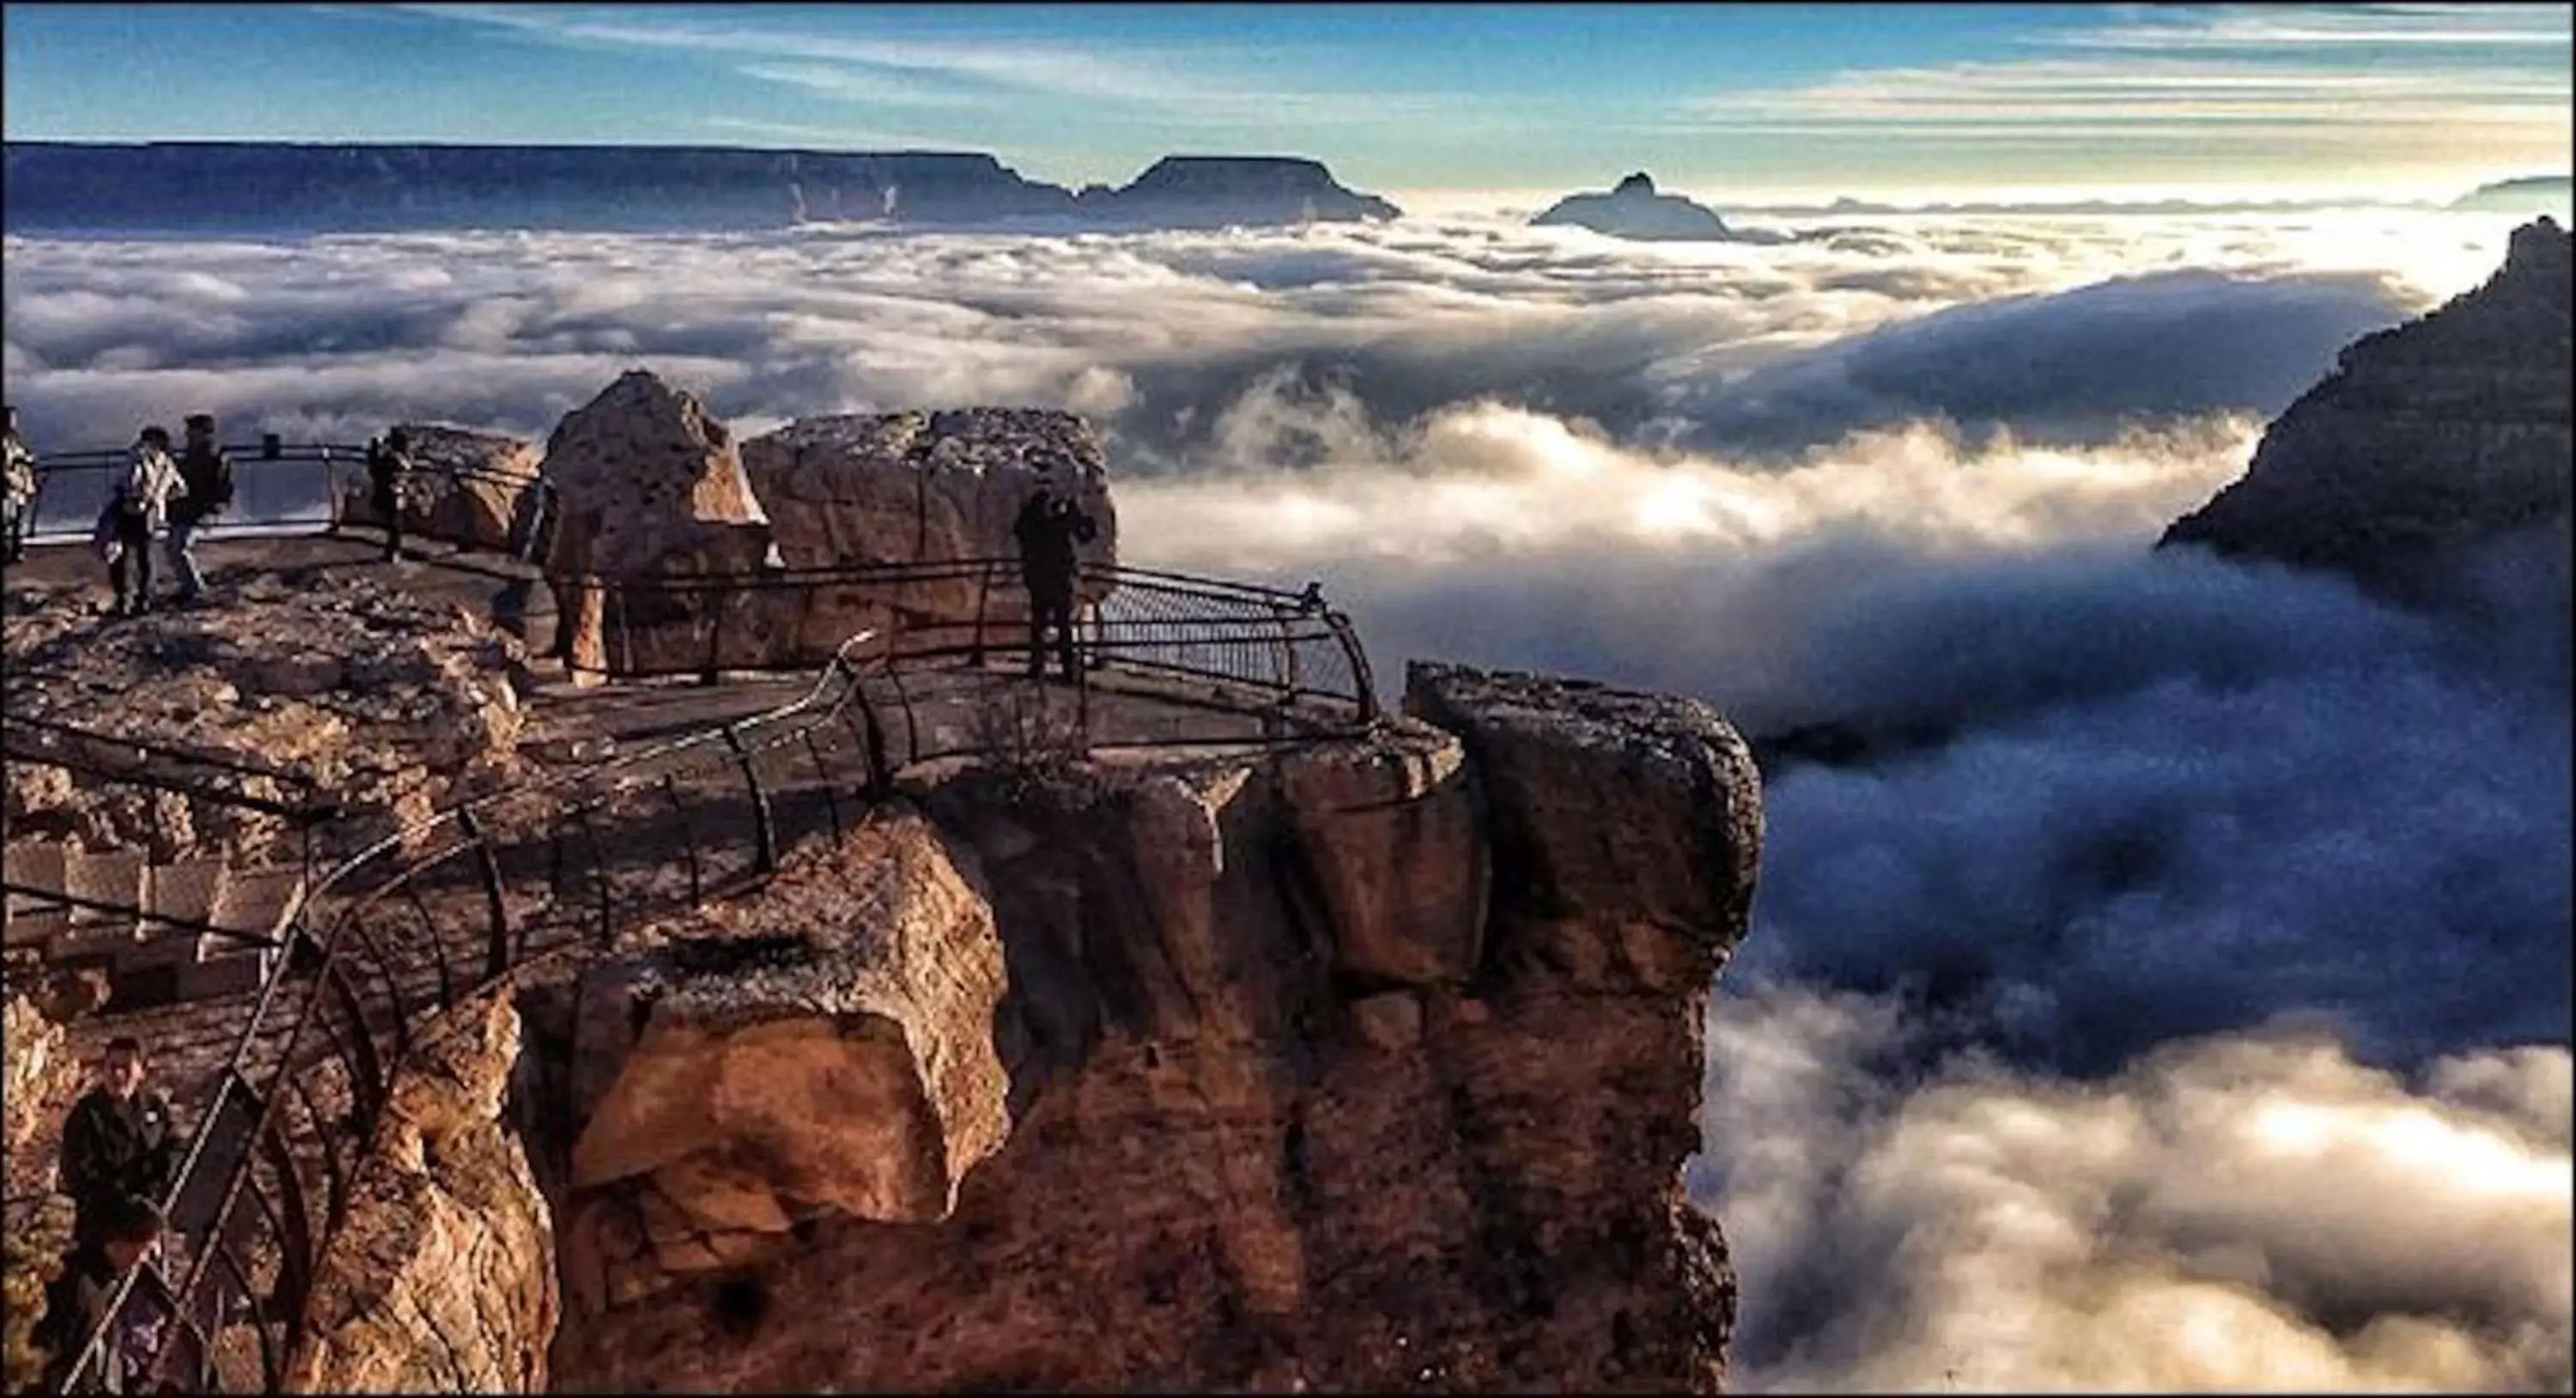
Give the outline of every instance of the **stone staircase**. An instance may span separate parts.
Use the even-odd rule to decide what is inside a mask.
[[[240,940],[224,933],[279,939],[301,906],[305,878],[298,868],[233,870],[220,860],[195,859],[155,866],[140,851],[86,853],[59,841],[13,839],[5,848],[5,906],[0,906],[0,942],[14,958],[39,959],[50,968],[99,968],[108,975],[115,1007],[134,1008],[255,991],[275,962],[278,949]]]

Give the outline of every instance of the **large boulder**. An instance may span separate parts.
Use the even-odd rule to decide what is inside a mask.
[[[919,563],[979,559],[1004,561],[987,572],[789,598],[796,612],[776,618],[798,647],[818,659],[857,630],[899,628],[919,641],[927,631],[962,641],[982,630],[1013,640],[1027,613],[1018,578],[1013,519],[1032,491],[1042,484],[1071,495],[1098,523],[1097,537],[1078,551],[1086,568],[1115,564],[1117,531],[1102,443],[1082,417],[1060,411],[977,408],[951,411],[809,417],[743,444],[743,462],[753,490],[769,513],[781,557],[789,567]],[[1089,583],[1081,600],[1097,601],[1107,589]]]
[[[742,603],[639,587],[601,589],[601,581],[673,574],[746,574],[775,561],[768,515],[750,487],[733,434],[697,398],[642,369],[625,373],[588,404],[566,416],[548,439],[542,469],[555,494],[555,514],[543,561],[559,610],[558,647],[567,648],[576,670],[590,675],[694,668],[709,646],[715,611]]]
[[[2486,283],[2418,320],[2359,339],[2340,353],[2336,371],[2297,400],[2268,428],[2244,476],[2167,530],[2161,545],[2193,544],[2223,554],[2340,571],[2383,592],[2406,595],[2434,582],[2459,550],[2508,535],[2565,527],[2571,504],[2571,237],[2544,217],[2514,231],[2505,263]]]
[[[837,848],[794,851],[753,912],[719,906],[688,940],[588,976],[583,998],[614,1000],[626,1032],[603,1041],[594,1005],[584,1051],[614,1068],[577,1085],[552,1125],[580,1124],[570,1155],[567,1268],[579,1312],[628,1301],[689,1273],[728,1267],[765,1255],[799,1221],[821,1212],[866,1219],[925,1223],[947,1217],[966,1173],[1001,1146],[1010,1129],[1007,1079],[993,1043],[993,1019],[1005,989],[1002,949],[989,905],[933,826],[900,813],[866,827]]]

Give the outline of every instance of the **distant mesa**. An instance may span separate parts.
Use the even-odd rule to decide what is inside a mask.
[[[2385,595],[2417,600],[2466,549],[2511,536],[2566,531],[2571,507],[2571,265],[2576,265],[2576,239],[2545,216],[2514,231],[2504,265],[2484,284],[2413,322],[2362,337],[2341,351],[2335,370],[2270,423],[2244,476],[2167,530],[2162,545],[2201,545],[2219,553],[2340,572]]]
[[[2563,219],[2576,199],[2576,181],[2565,175],[2546,175],[2510,179],[2483,185],[2451,203],[2448,207],[2456,211],[2507,213],[2519,215],[2555,214]]]
[[[1164,157],[1123,189],[1088,186],[1074,197],[1075,210],[1114,222],[1161,227],[1191,227],[1389,220],[1400,216],[1400,210],[1388,201],[1341,187],[1321,161],[1294,157],[1173,156]]]
[[[1397,218],[1402,211],[1383,199],[1346,189],[1316,160],[1295,157],[1173,156],[1159,161],[1126,187],[1087,186],[1079,193],[1024,177],[989,154],[970,152],[823,152],[715,147],[402,145],[187,142],[112,144],[7,142],[0,222],[15,233],[352,232],[460,228],[649,232],[751,231],[813,223],[862,222],[909,228],[1063,225],[1125,228],[1257,226]]]
[[[1569,196],[1530,220],[1533,226],[1576,226],[1625,239],[1662,241],[1730,240],[1735,236],[1715,212],[1685,197],[1658,193],[1650,176],[1642,171],[1625,176],[1609,193],[1588,192]]]

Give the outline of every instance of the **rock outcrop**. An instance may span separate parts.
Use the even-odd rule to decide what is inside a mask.
[[[75,1068],[64,1053],[64,1031],[37,1011],[30,1001],[12,994],[0,1003],[0,1149],[13,1157],[43,1123],[46,1110],[60,1096]],[[11,1195],[20,1193],[13,1178]]]
[[[240,578],[216,574],[217,605],[100,626],[93,583],[49,588],[12,582],[5,642],[5,701],[11,718],[48,719],[306,778],[317,801],[339,805],[344,817],[320,831],[320,855],[347,852],[454,801],[503,786],[519,774],[518,736],[526,718],[521,694],[534,683],[520,644],[469,614],[396,591],[379,580],[345,573],[259,570]],[[142,848],[161,861],[199,854],[252,865],[298,858],[283,820],[263,812],[102,779],[42,763],[11,761],[2,793],[11,839],[67,839],[91,849]],[[160,775],[192,777],[274,803],[299,799],[293,784],[265,776],[163,769]]]
[[[1760,840],[1759,796],[1744,745],[1703,706],[1533,678],[1438,668],[1412,677],[1410,718],[1371,736],[1274,755],[1086,766],[1030,783],[977,772],[908,780],[918,810],[787,868],[757,899],[669,930],[676,940],[585,969],[579,985],[530,1003],[532,1080],[559,1085],[526,1119],[557,1155],[572,1280],[551,1377],[559,1389],[1457,1388],[1708,1389],[1720,1382],[1734,1296],[1721,1238],[1685,1200],[1709,982],[1742,932]],[[795,1086],[830,1109],[795,1114],[764,1105]],[[687,1082],[708,1082],[696,1121],[675,1110]]]
[[[2364,337],[2342,351],[2335,372],[2295,402],[2268,428],[2244,477],[2168,529],[2161,545],[2198,544],[2221,553],[2341,571],[2378,590],[2410,594],[2469,546],[2537,527],[2565,527],[2570,505],[2571,237],[2545,217],[2513,232],[2505,265],[2483,285],[2414,322]]]
[[[1638,172],[1626,176],[1612,191],[1572,194],[1529,220],[1533,226],[1578,226],[1625,239],[1656,241],[1727,240],[1734,236],[1715,212],[1685,197],[1658,193],[1649,174]]]
[[[1074,498],[1098,523],[1098,537],[1077,550],[1088,567],[1116,563],[1116,514],[1109,495],[1105,454],[1097,434],[1076,414],[1040,410],[970,409],[806,418],[743,444],[742,457],[752,490],[769,515],[783,562],[792,567],[1017,557],[1012,521],[1032,490],[1042,484]],[[1016,573],[1005,567],[989,577],[955,575],[869,592],[792,598],[797,611],[772,619],[782,645],[818,664],[844,638],[863,628],[941,629],[963,641],[978,624],[1007,637],[1027,614]]]
[[[588,404],[566,416],[549,437],[541,469],[555,496],[554,518],[543,562],[560,618],[557,642],[585,674],[655,659],[624,654],[629,645],[688,644],[705,608],[718,604],[631,590],[604,593],[596,580],[663,574],[749,573],[776,562],[769,520],[749,485],[733,435],[696,397],[641,369],[624,373]],[[612,597],[630,610],[608,616]]]
[[[546,1349],[556,1330],[559,1310],[552,1222],[517,1139],[501,1125],[505,1094],[519,1051],[519,1020],[507,997],[489,996],[444,1015],[395,1087],[377,1150],[360,1165],[347,1218],[320,1258],[305,1321],[310,1330],[284,1383],[287,1392],[535,1393],[546,1389]]]
[[[871,823],[837,847],[799,851],[757,903],[711,908],[690,940],[581,983],[571,1011],[588,1030],[569,1090],[583,1125],[558,1192],[565,1193],[565,1274],[577,1306],[591,1313],[627,1303],[690,1275],[767,1258],[798,1223],[825,1212],[852,1219],[929,1223],[948,1216],[965,1174],[999,1148],[1008,1131],[1007,1081],[993,1044],[993,1016],[1003,994],[1003,952],[990,905],[927,823],[899,815]]]
[[[514,438],[437,425],[403,424],[416,470],[406,488],[403,516],[408,532],[486,551],[506,553],[522,542],[533,523],[530,490],[540,477],[540,457],[534,445]],[[339,519],[381,527],[370,484],[362,472],[351,476],[339,507]]]

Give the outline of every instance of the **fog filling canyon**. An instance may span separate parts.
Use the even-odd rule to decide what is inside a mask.
[[[108,446],[192,410],[221,414],[228,435],[359,440],[400,417],[537,436],[619,370],[641,364],[701,393],[746,436],[802,414],[991,404],[1072,408],[1107,432],[1131,561],[1325,586],[1357,619],[1383,677],[1422,654],[1706,695],[1753,737],[1825,720],[1936,735],[1862,765],[1775,773],[1756,927],[1714,1002],[1699,1199],[1723,1220],[1742,1278],[1737,1387],[2564,1387],[2570,1382],[2569,621],[2563,542],[2498,550],[2493,623],[2442,622],[2385,608],[2337,580],[2148,546],[2242,469],[2265,420],[2331,367],[2338,347],[2469,288],[2501,262],[2510,217],[2388,211],[2179,218],[1858,217],[1800,222],[1780,245],[1642,245],[1470,216],[1299,231],[1039,237],[834,231],[703,237],[441,234],[228,242],[7,240],[5,370],[39,449]]]

